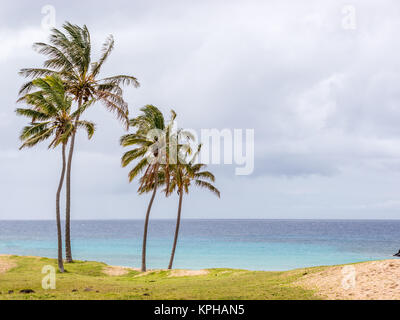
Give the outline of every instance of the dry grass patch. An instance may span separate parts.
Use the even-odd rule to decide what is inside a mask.
[[[210,271],[206,270],[172,270],[168,277],[178,277],[195,276],[199,276],[208,275]]]
[[[0,275],[1,273],[5,273],[9,270],[15,267],[16,267],[16,263],[12,261],[8,255],[0,255]]]

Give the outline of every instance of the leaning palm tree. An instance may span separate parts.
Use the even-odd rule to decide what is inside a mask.
[[[152,193],[146,213],[144,227],[142,251],[142,259],[141,270],[146,272],[146,255],[148,224],[151,210],[157,191],[159,181],[160,167],[167,167],[169,150],[168,149],[168,135],[176,115],[172,110],[172,117],[170,124],[166,125],[162,112],[156,107],[152,105],[147,105],[141,109],[142,113],[137,117],[130,120],[130,126],[136,129],[134,133],[122,136],[120,140],[121,145],[125,147],[131,146],[135,146],[135,148],[125,153],[122,158],[121,162],[123,167],[127,166],[133,161],[138,160],[135,166],[129,173],[129,180],[130,182],[139,175],[142,174],[138,191],[140,194],[144,190],[151,188]]]
[[[102,53],[98,61],[92,63],[90,33],[86,26],[81,27],[67,22],[63,26],[64,32],[53,28],[50,38],[50,43],[34,43],[34,49],[48,57],[43,68],[27,68],[20,71],[21,76],[35,78],[56,74],[60,76],[64,83],[66,90],[74,99],[77,104],[77,110],[81,108],[84,103],[90,100],[101,101],[107,109],[115,113],[128,129],[128,104],[124,101],[122,86],[127,85],[139,86],[137,79],[132,76],[122,75],[100,78],[99,74],[103,65],[114,48],[114,40],[112,34],[108,37],[103,45]],[[73,155],[75,146],[75,130],[71,136],[66,173],[66,228],[65,232],[66,242],[66,262],[72,262],[70,232],[71,200],[71,175]],[[23,97],[32,90],[33,81],[29,81],[22,86],[19,94]],[[78,116],[74,121],[80,121]]]
[[[85,128],[90,139],[94,132],[94,124],[90,122],[80,120],[76,121],[83,109],[92,102],[89,101],[80,109],[73,113],[71,113],[72,98],[68,97],[65,90],[62,79],[57,76],[49,76],[43,79],[37,79],[32,82],[32,87],[37,89],[37,91],[27,94],[22,101],[32,108],[19,108],[15,110],[17,114],[31,119],[31,124],[23,128],[20,138],[23,142],[21,148],[36,146],[39,142],[52,138],[48,148],[55,148],[61,144],[62,148],[62,167],[60,179],[56,194],[56,214],[58,242],[58,267],[60,272],[64,272],[62,248],[62,238],[60,208],[60,196],[64,180],[66,165],[66,148],[68,141],[72,136],[76,128]]]
[[[195,185],[208,190],[220,197],[220,191],[211,183],[215,181],[214,175],[208,171],[202,171],[207,165],[199,163],[195,164],[194,162],[201,149],[201,145],[199,145],[196,153],[191,157],[190,161],[185,160],[191,155],[191,149],[186,147],[188,145],[178,145],[178,159],[177,164],[171,165],[170,176],[170,184],[165,188],[169,188],[167,192],[170,193],[176,190],[179,196],[177,219],[174,240],[168,269],[172,269],[177,243],[180,226],[183,197],[184,193],[188,194],[191,184],[194,183]]]

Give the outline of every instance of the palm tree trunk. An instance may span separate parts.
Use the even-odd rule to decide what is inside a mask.
[[[146,249],[147,241],[148,225],[151,208],[157,191],[158,183],[158,165],[156,165],[155,170],[156,175],[155,178],[153,193],[148,206],[145,219],[144,232],[143,236],[142,257],[142,262],[141,271],[144,272],[146,271]]]
[[[57,190],[56,199],[56,217],[57,225],[58,247],[58,267],[60,272],[63,273],[64,271],[63,259],[62,246],[62,232],[61,227],[60,206],[60,196],[64,180],[66,167],[66,154],[65,156],[66,145],[64,142],[62,145],[62,170],[58,188]]]
[[[71,244],[70,228],[71,196],[71,177],[72,163],[74,148],[75,143],[76,129],[75,129],[71,137],[70,148],[68,156],[68,160],[66,178],[66,210],[65,233],[66,260],[67,263],[73,263]],[[78,109],[81,107],[82,103],[81,97],[78,102]],[[79,121],[80,114],[76,119],[75,123]]]
[[[183,196],[183,190],[180,190],[179,193],[179,202],[177,220],[175,234],[173,246],[169,264],[168,269],[172,269],[175,253],[178,237],[180,225],[181,215],[182,204]]]

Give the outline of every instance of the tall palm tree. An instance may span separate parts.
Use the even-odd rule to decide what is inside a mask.
[[[39,89],[35,92],[31,93],[25,95],[23,101],[32,108],[19,108],[15,110],[17,114],[31,119],[31,124],[23,128],[20,138],[23,142],[21,148],[36,146],[40,142],[52,138],[48,148],[55,148],[61,144],[62,146],[62,169],[59,183],[56,194],[56,214],[58,242],[58,267],[60,272],[64,272],[62,248],[62,238],[60,208],[60,195],[63,185],[66,167],[66,148],[68,141],[72,136],[76,128],[85,128],[90,139],[93,135],[95,128],[93,123],[80,120],[76,120],[86,106],[92,102],[88,102],[80,109],[73,113],[71,113],[72,98],[67,96],[62,79],[55,75],[41,79],[37,79],[32,82],[32,88]]]
[[[191,155],[191,148],[183,147],[186,145],[178,145],[178,159],[177,163],[171,166],[170,180],[168,194],[175,190],[176,190],[179,196],[177,219],[173,245],[168,269],[172,269],[177,243],[180,226],[183,197],[184,193],[188,194],[190,186],[193,183],[197,186],[204,188],[212,192],[220,198],[220,191],[211,183],[215,182],[215,177],[210,171],[201,171],[207,166],[201,163],[195,164],[194,162],[201,149],[201,145],[199,145],[196,153],[191,157],[190,161],[185,160]]]
[[[128,134],[121,137],[120,142],[123,147],[135,146],[135,148],[125,153],[121,160],[122,166],[126,167],[133,161],[138,160],[136,164],[129,173],[129,180],[130,182],[139,175],[143,173],[140,179],[140,185],[137,191],[140,193],[151,188],[152,193],[146,213],[144,227],[142,251],[142,261],[141,270],[146,272],[146,250],[147,244],[148,224],[151,210],[157,191],[159,180],[160,168],[165,167],[168,162],[168,137],[171,127],[176,115],[173,111],[170,123],[165,126],[165,120],[161,111],[156,107],[152,105],[147,105],[141,109],[141,114],[137,117],[130,120],[130,126],[135,129],[134,133]]]
[[[21,70],[20,74],[25,77],[29,77],[34,79],[49,75],[58,74],[65,84],[66,91],[72,96],[77,104],[77,109],[81,108],[84,103],[90,100],[101,101],[107,109],[115,113],[128,129],[128,106],[123,97],[122,85],[131,85],[138,87],[139,83],[135,77],[126,75],[119,75],[103,78],[99,78],[100,70],[114,48],[114,40],[112,35],[108,36],[103,46],[99,61],[92,62],[90,33],[86,25],[82,27],[67,22],[63,25],[64,33],[57,29],[53,29],[50,36],[50,43],[34,43],[34,49],[47,57],[42,68],[26,68]],[[71,175],[73,155],[75,146],[75,131],[73,131],[69,150],[66,174],[66,228],[65,232],[66,242],[66,262],[73,262],[72,256],[70,236],[71,196]],[[22,86],[19,93],[22,97],[32,89],[34,83],[30,81]],[[78,116],[74,121],[80,121]]]

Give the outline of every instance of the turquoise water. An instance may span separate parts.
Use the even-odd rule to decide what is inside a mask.
[[[392,258],[392,254],[400,249],[400,221],[356,220],[183,220],[181,230],[174,268],[196,269],[218,267],[240,268],[252,270],[283,270],[320,265],[329,265],[371,260]],[[103,261],[109,264],[136,267],[140,266],[143,222],[135,220],[123,221],[72,221],[73,254],[75,259]],[[55,221],[0,221],[0,253],[56,257]],[[156,220],[150,222],[148,246],[148,268],[167,268],[175,225],[173,220]]]

